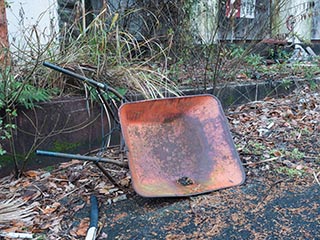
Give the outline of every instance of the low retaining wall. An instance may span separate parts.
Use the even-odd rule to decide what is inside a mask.
[[[50,102],[40,104],[35,110],[19,109],[17,121],[18,131],[16,131],[15,144],[18,150],[18,154],[21,155],[27,153],[35,140],[36,127],[40,133],[41,137],[46,137],[37,149],[69,153],[82,154],[101,147],[103,135],[110,131],[110,126],[108,126],[106,117],[101,117],[101,108],[98,103],[88,105],[86,99],[80,97],[55,100]],[[214,89],[207,89],[206,93],[213,94],[219,98],[224,108],[234,105],[242,104],[247,102],[261,100],[267,97],[277,97],[285,95],[292,92],[298,86],[306,83],[309,81],[298,79],[291,79],[293,80],[258,82],[260,83],[228,84],[219,86]],[[30,168],[36,168],[53,165],[59,162],[66,161],[66,159],[38,156],[34,154],[28,166]],[[6,163],[12,162],[10,155],[0,156],[0,177],[11,172],[12,165]],[[193,95],[205,93],[200,89],[183,89],[184,95]],[[110,144],[119,143],[119,131],[113,134],[113,142]],[[129,96],[130,101],[142,99],[141,95]],[[9,145],[7,141],[3,146],[9,151]],[[320,83],[320,79],[315,79],[314,82]],[[37,142],[42,141],[40,137]]]
[[[102,138],[105,133],[109,132],[106,116],[102,114],[102,110],[98,103],[92,104],[82,97],[69,98],[59,99],[39,104],[37,108],[33,110],[22,108],[18,109],[18,116],[16,120],[17,129],[15,132],[15,144],[18,156],[21,160],[24,154],[28,152],[35,143],[38,149],[61,152],[76,153],[84,154],[94,149],[101,147]],[[48,158],[37,156],[33,152],[28,168],[37,168],[54,164],[66,160],[60,159]],[[0,157],[0,176],[8,173],[12,167],[12,157],[8,154]],[[8,141],[2,143],[2,145],[7,152],[10,153],[10,146]],[[104,126],[104,133],[102,131],[102,123]]]

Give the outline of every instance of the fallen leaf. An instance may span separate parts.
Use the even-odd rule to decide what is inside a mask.
[[[3,231],[8,233],[9,232],[16,232],[20,230],[21,228],[21,226],[14,226],[9,228],[3,229]]]
[[[47,206],[44,210],[41,211],[45,214],[50,214],[56,211],[61,204],[58,202],[53,203],[51,206]]]
[[[31,170],[26,172],[23,174],[27,177],[35,178],[36,177],[40,175],[41,173],[41,172],[33,170]]]
[[[279,151],[274,151],[273,154],[275,157],[279,157],[282,156],[281,152]]]
[[[40,228],[36,230],[40,232],[43,230],[46,230],[50,228],[51,224],[51,222],[44,222],[46,223],[42,223],[40,227],[38,227]]]
[[[98,239],[107,239],[108,238],[108,234],[107,234],[104,232],[102,232],[99,237]]]
[[[109,195],[107,194],[113,193],[109,191],[114,188],[114,185],[108,185],[104,182],[102,182],[98,184],[95,188],[96,189],[100,192],[98,193]]]
[[[73,229],[72,228],[69,232],[70,235],[74,237],[77,237],[77,234],[75,230]]]
[[[89,226],[89,218],[85,218],[83,219],[82,219],[76,232],[76,235],[79,236],[86,236],[87,230]]]
[[[26,191],[23,196],[22,199],[26,202],[32,199],[33,200],[40,196],[41,196],[41,192],[37,190],[35,191],[29,191],[31,192]]]
[[[21,185],[25,188],[30,186],[31,184],[29,180],[27,180],[23,182],[22,183]]]
[[[237,73],[236,78],[241,79],[247,79],[248,78],[246,74],[242,73],[239,74],[238,75]]]
[[[124,195],[121,195],[117,197],[116,196],[113,200],[114,203],[121,201],[128,199],[127,198],[126,194],[122,194]]]
[[[113,219],[114,222],[116,222],[123,218],[128,216],[128,213],[124,212],[122,213],[120,213],[116,215]]]
[[[83,208],[85,205],[85,203],[84,203],[80,205],[76,205],[73,209],[74,212],[76,212]]]
[[[62,163],[60,164],[60,168],[65,169],[63,168],[68,168],[73,165],[83,163],[82,161],[78,160],[73,160],[68,162]]]
[[[285,165],[290,168],[292,168],[296,165],[295,164],[288,160],[284,160],[283,163]]]
[[[302,170],[304,167],[304,166],[300,164],[301,165],[297,165],[295,168],[298,170]]]
[[[107,188],[101,188],[100,190],[99,188],[99,193],[107,195],[110,194],[109,189]]]
[[[124,187],[129,187],[131,180],[131,178],[127,176],[128,177],[124,177],[126,178],[120,180],[120,185]]]

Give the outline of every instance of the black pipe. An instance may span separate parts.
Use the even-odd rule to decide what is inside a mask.
[[[55,157],[62,158],[75,159],[87,161],[92,161],[97,163],[100,162],[109,163],[117,165],[121,167],[125,167],[128,168],[128,164],[123,162],[118,161],[106,158],[102,158],[89,156],[80,155],[63,153],[58,152],[44,151],[40,150],[36,150],[36,154],[38,155]]]
[[[65,74],[72,77],[82,81],[87,82],[91,84],[96,87],[98,87],[102,89],[105,89],[105,85],[104,84],[93,80],[80,75],[75,73],[74,72],[58,66],[48,62],[43,62],[43,65],[57,71]]]
[[[90,226],[88,227],[96,227],[97,229],[98,223],[98,205],[97,198],[93,195],[91,195],[90,198],[91,207],[90,216]]]
[[[91,203],[90,212],[90,223],[85,240],[95,240],[96,238],[97,231],[98,227],[98,202],[96,196],[92,195],[90,197],[90,205]]]
[[[105,91],[109,91],[113,93],[115,96],[119,98],[119,100],[126,100],[126,98],[120,94],[117,90],[111,87],[106,84],[93,80],[75,73],[74,72],[58,66],[48,62],[43,62],[43,65],[47,67],[77,79],[88,83],[92,85]]]

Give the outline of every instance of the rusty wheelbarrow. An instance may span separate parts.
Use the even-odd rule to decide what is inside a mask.
[[[136,192],[145,197],[164,196],[181,196],[194,195],[241,184],[244,180],[244,173],[229,130],[225,116],[218,100],[210,95],[179,97],[135,102],[123,104],[119,111],[122,130],[127,147],[129,151],[128,156],[133,185]]]
[[[188,96],[123,103],[120,108],[118,114],[122,132],[128,151],[129,168],[132,176],[133,187],[138,194],[145,197],[170,197],[195,195],[242,184],[245,179],[244,172],[230,133],[225,115],[218,99],[211,95]],[[83,77],[73,73],[71,76],[95,85],[95,81]],[[97,87],[101,88],[106,86],[100,83]],[[61,71],[61,68],[55,68],[49,65],[53,69]]]

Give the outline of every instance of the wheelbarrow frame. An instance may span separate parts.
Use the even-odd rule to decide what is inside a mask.
[[[125,143],[128,149],[129,166],[132,177],[133,187],[138,194],[145,197],[170,197],[195,195],[242,184],[245,179],[244,171],[232,139],[222,107],[218,99],[211,95],[200,95],[149,100],[144,100],[131,103],[115,89],[107,85],[85,77],[68,70],[46,62],[43,64],[48,67],[94,86],[106,111],[110,111],[113,118],[119,126],[124,137]],[[110,175],[98,162],[106,162],[113,163],[120,166],[122,164],[112,162],[107,159],[42,151],[37,151],[38,154],[59,157],[68,157],[93,161],[112,183],[118,186],[116,182]],[[121,105],[116,114],[103,95],[103,91],[113,93]]]
[[[119,108],[112,100],[109,104],[103,93],[108,92],[113,93],[118,103],[122,104],[127,101],[126,97],[121,95],[117,90],[104,83],[99,82],[94,80],[78,74],[70,70],[61,67],[56,65],[49,62],[43,62],[43,65],[51,69],[64,74],[80,81],[88,84],[94,87],[104,109],[106,113],[111,115],[116,124],[120,129],[120,123],[118,115],[114,110]],[[108,163],[118,165],[118,166],[128,168],[128,164],[123,162],[101,157],[94,157],[76,154],[72,154],[57,152],[39,150],[35,150],[37,155],[48,156],[60,158],[65,158],[89,161],[93,162],[112,183],[117,187],[121,187],[113,178],[109,173],[100,163]],[[124,147],[124,142],[120,133],[120,150],[123,151]]]

